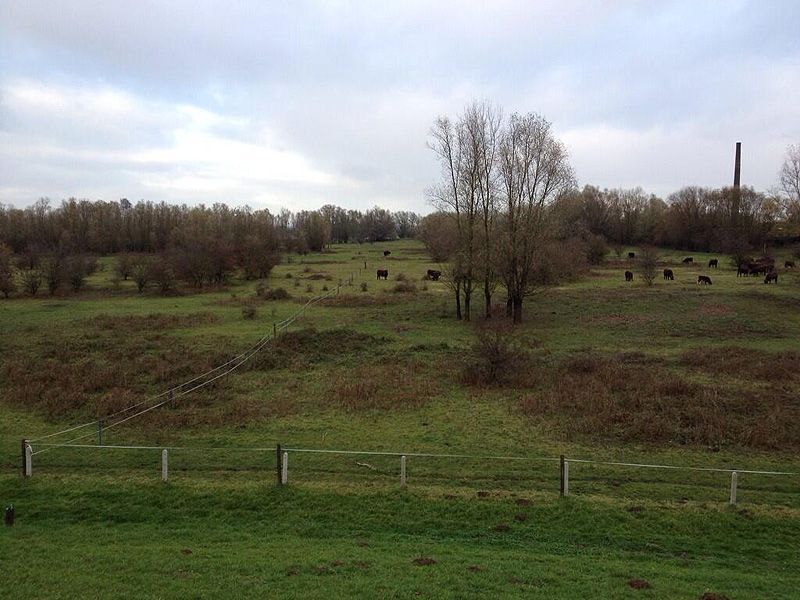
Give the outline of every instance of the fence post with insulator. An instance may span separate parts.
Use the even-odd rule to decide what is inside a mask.
[[[161,477],[163,482],[166,482],[168,479],[168,449],[162,449],[161,458],[161,463],[162,470]]]

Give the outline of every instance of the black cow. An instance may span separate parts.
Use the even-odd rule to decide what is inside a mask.
[[[667,268],[663,270],[663,276],[664,280],[668,280],[673,281],[674,279],[674,275],[672,270]]]
[[[427,272],[427,278],[434,281],[438,281],[441,275],[441,271],[428,269]]]
[[[794,261],[785,261],[784,266],[784,268],[794,268],[795,266],[795,265]]]
[[[383,253],[384,257],[388,257],[391,253],[390,251],[386,250],[384,250]]]
[[[693,257],[686,257],[681,261],[685,264],[692,263],[693,261]]]
[[[710,277],[702,275],[699,275],[697,279],[697,283],[699,284],[703,284],[712,285],[712,282]]]
[[[635,253],[633,252],[628,252],[628,258],[630,259],[634,259],[635,257]]]
[[[626,282],[633,281],[634,277],[633,273],[630,271],[625,271],[625,280]]]
[[[385,281],[386,280],[388,279],[388,270],[381,269],[377,269],[377,278],[379,281],[382,277]]]
[[[744,276],[749,276],[749,266],[745,264],[742,264],[737,267],[737,277]]]
[[[777,284],[778,279],[778,275],[776,271],[772,271],[768,273],[767,274],[764,280],[765,285],[766,284],[773,282]]]
[[[710,259],[708,263],[708,267],[711,268],[717,268],[718,266],[718,259]]]

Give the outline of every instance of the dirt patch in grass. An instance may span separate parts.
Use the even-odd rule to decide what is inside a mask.
[[[430,368],[421,362],[393,360],[377,364],[367,364],[338,373],[331,377],[325,400],[349,411],[380,409],[384,410],[413,408],[421,405],[434,396],[441,392],[441,384],[436,376],[431,373]]]
[[[649,364],[626,363],[618,357],[586,353],[567,359],[555,368],[539,391],[525,396],[521,401],[522,412],[531,417],[545,417],[557,423],[566,434],[579,434],[589,438],[650,444],[693,444],[711,446],[739,446],[763,449],[787,449],[800,447],[800,409],[791,390],[779,385],[769,385],[760,389],[745,388],[741,386],[703,385],[689,381],[659,363]]]
[[[695,348],[684,352],[679,358],[679,362],[682,366],[703,371],[710,374],[719,374],[749,380],[754,380],[779,383],[783,382],[800,380],[800,352],[790,350],[778,352],[771,352],[735,346],[726,346],[717,348]]]
[[[129,332],[134,331],[162,331],[166,329],[185,328],[218,323],[221,317],[207,311],[182,315],[154,313],[146,315],[113,315],[101,314],[91,318],[88,322],[94,328],[109,331]]]

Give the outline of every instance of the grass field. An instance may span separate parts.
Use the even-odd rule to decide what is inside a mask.
[[[18,522],[0,537],[3,597],[352,597],[524,597],[698,598],[707,591],[733,598],[792,598],[800,581],[800,476],[740,475],[739,505],[729,508],[727,473],[659,470],[571,463],[570,497],[559,499],[557,462],[410,457],[407,490],[399,490],[399,461],[392,457],[290,453],[289,486],[275,485],[275,444],[298,448],[583,459],[800,472],[800,372],[800,275],[780,269],[778,285],[763,285],[763,278],[740,278],[723,255],[718,270],[704,268],[710,256],[694,252],[694,265],[682,265],[682,254],[663,250],[660,261],[674,269],[676,281],[642,284],[636,261],[614,258],[577,281],[543,291],[526,302],[525,323],[508,338],[525,356],[504,384],[476,383],[473,346],[483,310],[477,297],[473,324],[453,320],[451,294],[444,282],[422,281],[427,268],[438,268],[417,242],[338,246],[323,254],[290,257],[262,285],[284,288],[292,298],[274,301],[258,297],[257,282],[234,280],[227,289],[163,297],[153,292],[138,296],[131,281],[112,287],[110,258],[79,296],[0,301],[1,501],[16,507]],[[220,383],[103,434],[103,444],[154,446],[151,450],[37,448],[32,479],[19,477],[20,442],[113,412],[229,359],[300,308],[307,299],[341,284],[339,294],[307,311],[277,342]],[[170,482],[160,483],[159,448],[170,445]],[[395,292],[401,272],[417,291]],[[711,275],[713,286],[696,286],[697,274]],[[377,282],[374,270],[386,267],[390,280]],[[243,319],[242,306],[256,307],[255,319]],[[635,590],[628,582],[638,577],[651,587]],[[626,268],[637,274],[633,283],[623,281]]]

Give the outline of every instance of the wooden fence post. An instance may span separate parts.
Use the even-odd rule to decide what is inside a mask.
[[[102,436],[103,432],[103,420],[99,419],[97,423],[97,425],[98,445],[102,446],[103,444],[103,440]]]
[[[563,497],[565,494],[565,488],[564,471],[565,459],[564,455],[560,455],[560,497]]]
[[[731,473],[730,496],[729,504],[734,506],[737,502],[737,494],[738,478],[738,474],[735,470]]]
[[[161,455],[161,478],[164,483],[168,480],[168,450],[163,448]]]
[[[32,454],[30,445],[28,443],[27,439],[22,439],[21,444],[21,456],[22,460],[21,467],[22,477],[30,477],[32,473]]]
[[[402,455],[400,459],[400,479],[401,487],[404,488],[406,487],[406,456]]]
[[[569,493],[569,463],[566,459],[564,462],[563,481],[563,491],[564,489],[563,495],[568,497]]]
[[[280,486],[282,483],[281,466],[282,456],[282,452],[281,445],[277,443],[276,450],[276,472],[277,482]]]
[[[288,452],[284,452],[283,455],[281,474],[281,481],[282,485],[286,485],[288,482]]]
[[[25,477],[32,477],[32,448],[30,444],[26,443],[25,448],[25,454],[26,468]]]

